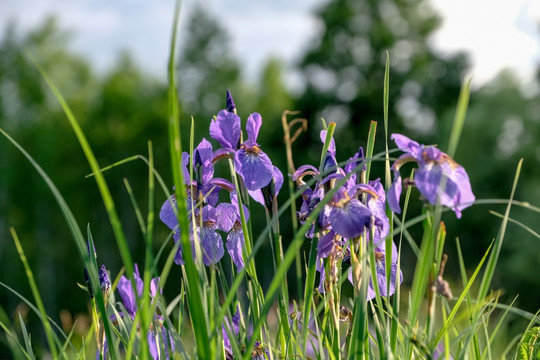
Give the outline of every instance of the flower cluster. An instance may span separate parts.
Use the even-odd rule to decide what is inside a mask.
[[[388,294],[382,289],[386,289],[387,276],[384,264],[385,255],[385,247],[381,244],[389,232],[389,221],[385,211],[385,192],[379,179],[364,184],[365,162],[362,149],[347,161],[345,168],[337,166],[335,142],[332,138],[320,171],[312,165],[303,165],[293,174],[293,178],[303,191],[301,208],[297,215],[301,222],[305,222],[316,207],[331,190],[334,194],[326,203],[306,234],[307,237],[313,238],[315,232],[319,232],[317,269],[322,273],[319,288],[321,292],[333,286],[337,280],[337,262],[350,256],[349,240],[355,240],[362,238],[366,241],[373,241],[376,258],[376,279],[383,295],[389,295],[393,294],[397,276],[402,282],[402,276],[397,267],[397,251],[392,243],[390,283],[395,284],[390,287]],[[372,299],[375,295],[373,279],[368,286],[368,300]],[[314,177],[316,181],[312,189],[303,179],[308,175]],[[332,273],[327,280],[324,264],[326,258]],[[321,140],[324,144],[327,134],[324,130],[320,134]],[[335,187],[339,183],[343,183],[340,187]]]
[[[248,139],[242,142],[241,120],[238,115],[231,94],[227,92],[226,109],[220,111],[210,124],[210,136],[220,144],[221,148],[215,151],[209,141],[204,138],[193,152],[193,160],[185,151],[182,156],[182,169],[186,187],[186,198],[190,227],[189,231],[193,254],[196,254],[196,245],[200,245],[204,264],[209,266],[217,263],[224,255],[223,239],[218,230],[227,234],[226,247],[239,272],[244,267],[243,250],[244,241],[237,190],[233,183],[225,179],[214,177],[214,164],[221,159],[232,159],[235,170],[250,195],[254,200],[271,209],[275,206],[275,199],[283,183],[283,175],[272,163],[268,156],[261,150],[260,145],[256,142],[262,122],[261,114],[253,113],[248,118],[246,128]],[[177,242],[180,237],[180,230],[178,221],[176,195],[172,195],[163,205],[160,212],[160,218],[174,233],[174,238]],[[219,202],[219,193],[222,189],[229,193],[230,202]],[[182,248],[180,246],[174,260],[178,264],[183,264]],[[242,207],[246,222],[249,217],[247,208]]]
[[[167,328],[163,326],[163,318],[155,313],[153,321],[146,335],[148,343],[150,354],[154,360],[165,359],[169,359],[169,354],[175,351],[175,345],[173,337]],[[138,310],[137,302],[137,298],[142,297],[144,285],[142,278],[140,276],[137,264],[135,264],[135,271],[133,274],[133,280],[135,284],[135,289],[133,288],[132,281],[122,275],[118,282],[117,289],[122,301],[123,310],[117,313],[119,317],[123,318],[128,317],[132,320],[134,320]],[[150,295],[153,301],[155,301],[159,284],[159,278],[153,278],[150,284]],[[105,358],[108,352],[108,344],[106,339],[96,353],[96,359]],[[109,317],[113,323],[118,323],[118,316],[114,314]],[[101,269],[106,269],[103,265]],[[160,330],[156,331],[157,326]]]
[[[435,147],[422,145],[400,134],[390,136],[403,153],[392,165],[393,183],[386,193],[380,179],[369,180],[366,175],[366,161],[362,147],[341,167],[336,160],[336,143],[327,130],[320,131],[320,140],[328,146],[319,168],[311,165],[302,165],[290,176],[300,189],[302,203],[297,214],[299,221],[307,227],[305,237],[318,240],[316,267],[320,274],[319,291],[328,293],[328,304],[338,304],[332,291],[338,284],[343,262],[351,261],[348,278],[352,284],[359,285],[363,275],[368,279],[366,301],[374,299],[377,293],[384,297],[393,295],[404,279],[398,264],[398,249],[390,237],[390,221],[386,213],[400,213],[400,197],[402,189],[401,166],[408,162],[415,162],[419,165],[412,182],[431,205],[441,204],[452,209],[459,219],[462,211],[476,201],[466,171],[449,156]],[[209,136],[220,145],[215,151],[211,142],[203,138],[190,155],[184,151],[179,165],[183,176],[183,189],[189,229],[181,229],[179,223],[180,214],[176,193],[169,197],[162,205],[159,216],[165,225],[171,230],[178,249],[174,260],[179,266],[185,263],[184,255],[187,250],[178,243],[182,234],[188,233],[191,253],[207,266],[212,266],[222,260],[226,248],[238,272],[244,268],[245,242],[244,227],[250,216],[248,209],[242,202],[250,197],[265,207],[268,215],[277,213],[277,195],[283,184],[283,176],[257,142],[262,123],[261,115],[253,112],[247,119],[245,129],[247,139],[243,138],[241,122],[231,95],[227,90],[226,107],[209,122]],[[122,275],[118,282],[117,289],[122,302],[115,305],[121,310],[108,318],[115,324],[133,323],[139,310],[138,300],[143,296],[144,284],[136,264],[131,280]],[[153,360],[168,358],[181,347],[172,329],[167,329],[163,312],[156,311],[146,333],[138,335],[146,339]],[[237,338],[248,334],[240,333],[242,317],[239,304],[232,318],[221,319],[223,353],[226,359],[233,359]],[[231,180],[215,177],[215,164],[222,160],[229,161],[232,170]],[[106,299],[111,286],[106,268],[103,264],[98,271],[101,290]],[[255,345],[250,351],[252,359],[271,358],[270,354],[263,344],[252,338]],[[443,264],[432,291],[451,297],[449,287],[442,277]],[[157,305],[160,278],[154,278],[149,285],[151,305]],[[364,248],[368,251],[371,273],[362,272],[359,255]],[[338,320],[349,321],[354,317],[351,310],[341,306]],[[105,358],[108,351],[107,341],[103,337],[97,356]],[[96,256],[93,244],[88,242],[88,252],[94,263]],[[88,273],[84,270],[90,296],[94,297]]]
[[[163,326],[161,317],[156,314],[153,322],[147,334],[147,339],[151,356],[154,360],[161,359],[169,359],[169,352],[175,352],[175,346],[173,338],[170,332]],[[142,278],[140,276],[137,264],[135,264],[135,271],[133,274],[133,280],[136,285],[135,290],[132,285],[132,281],[125,277],[124,275],[119,279],[117,289],[127,314],[120,313],[120,316],[128,316],[133,320],[138,310],[136,301],[137,297],[142,297],[144,285]],[[150,295],[152,299],[156,298],[159,286],[159,277],[151,279],[150,288]],[[156,331],[155,326],[159,326],[160,332]]]

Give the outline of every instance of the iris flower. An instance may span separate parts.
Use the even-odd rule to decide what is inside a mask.
[[[361,175],[354,172],[346,183],[338,189],[331,200],[325,206],[318,219],[318,227],[323,230],[333,229],[339,235],[346,239],[356,238],[368,230],[373,220],[376,227],[376,235],[380,238],[386,236],[388,232],[388,221],[384,209],[385,195],[379,180],[365,184],[359,183]],[[335,143],[332,139],[323,164],[323,173],[311,165],[301,165],[293,175],[293,180],[298,182],[304,186],[303,177],[307,175],[313,176],[318,180],[313,190],[305,186],[302,206],[298,214],[300,221],[304,221],[331,188],[335,185],[336,181],[342,179],[349,173],[356,170],[357,166],[363,161],[362,148],[356,155],[350,159],[345,170],[337,166]],[[365,205],[361,200],[361,194],[367,194],[367,201]],[[326,137],[326,131],[322,130],[320,136],[322,142]],[[313,227],[307,235],[311,238]]]
[[[268,185],[271,181],[274,175],[274,168],[269,158],[261,149],[257,141],[258,134],[262,123],[262,118],[260,114],[256,113],[251,114],[247,119],[246,130],[249,139],[240,144],[241,132],[240,118],[236,113],[236,109],[229,91],[227,93],[227,109],[221,111],[217,114],[216,119],[211,121],[210,128],[210,136],[219,142],[222,147],[217,153],[218,156],[229,154],[234,154],[234,163],[236,171],[241,177],[246,187],[250,191],[254,191],[262,188]]]
[[[136,317],[137,309],[136,298],[142,296],[144,284],[139,272],[138,265],[135,263],[135,271],[133,277],[136,289],[134,289],[131,281],[123,275],[119,280],[117,288],[128,316],[132,319]],[[160,336],[156,332],[154,326],[149,329],[147,335],[147,339],[151,356],[154,360],[165,359],[169,358],[169,351],[174,352],[175,348],[174,344],[174,340],[171,333],[164,327],[160,324]],[[156,296],[158,291],[159,277],[151,279],[150,288],[150,295],[153,300]],[[102,352],[104,359],[109,345],[105,341]],[[154,320],[154,324],[159,324],[161,319],[157,314]],[[126,314],[120,312],[120,316],[125,316]],[[99,359],[99,352],[95,357]],[[165,350],[163,354],[161,350]]]
[[[217,263],[224,254],[223,241],[221,235],[217,232],[220,221],[220,214],[216,209],[220,189],[231,191],[235,188],[229,181],[219,178],[214,178],[214,168],[213,163],[214,155],[212,145],[204,138],[194,151],[191,166],[193,167],[194,179],[190,180],[190,174],[188,170],[189,160],[189,155],[184,152],[182,158],[182,168],[186,185],[187,196],[186,200],[190,223],[190,239],[192,243],[192,253],[195,254],[194,243],[194,233],[198,237],[201,245],[204,263],[208,266]],[[160,218],[174,233],[174,241],[180,241],[180,231],[178,221],[174,209],[178,207],[174,193],[162,206],[160,213]],[[184,263],[181,246],[175,257],[175,262],[180,265]]]
[[[374,284],[374,280],[377,282],[379,290],[381,296],[385,297],[393,295],[395,291],[396,282],[398,274],[397,267],[398,256],[397,249],[394,243],[392,241],[392,259],[390,271],[390,281],[389,288],[387,288],[387,278],[385,260],[386,257],[384,244],[375,247],[375,266],[376,272],[375,276],[371,275],[371,278],[367,288],[367,301],[374,299],[376,296]],[[401,270],[399,272],[399,279],[398,286],[403,280],[403,276]],[[349,271],[348,278],[351,283],[353,284],[352,271]]]
[[[244,238],[237,196],[235,192],[231,192],[230,197],[232,203],[220,203],[217,208],[217,213],[220,220],[218,226],[221,231],[228,233],[227,238],[226,247],[234,263],[237,267],[237,271],[240,272],[244,266],[243,252],[242,251],[244,243]],[[246,222],[249,220],[249,212],[246,206],[243,206],[243,210]]]
[[[102,293],[106,296],[109,290],[111,285],[107,270],[104,264],[98,270],[98,275],[100,286]],[[84,268],[84,276],[90,298],[94,298],[94,294],[91,286],[88,272],[86,268]],[[92,242],[88,240],[87,245],[87,250],[90,257],[94,259],[97,257],[95,249]]]
[[[415,174],[414,183],[422,195],[432,204],[436,204],[438,199],[442,205],[444,205],[452,209],[455,213],[457,218],[461,218],[461,211],[471,205],[475,200],[468,175],[463,167],[453,160],[450,156],[433,146],[421,145],[401,134],[392,134],[391,136],[400,150],[404,152],[393,164],[394,181],[388,193],[388,202],[391,209],[397,213],[401,212],[399,201],[402,189],[402,180],[399,170],[403,164],[414,160],[418,165],[418,169]]]

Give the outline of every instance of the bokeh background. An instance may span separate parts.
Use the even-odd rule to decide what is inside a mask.
[[[477,199],[508,199],[518,159],[525,158],[516,198],[540,206],[540,7],[533,1],[489,1],[367,0],[239,1],[183,2],[177,66],[183,124],[183,144],[188,144],[190,116],[194,118],[196,143],[208,135],[210,117],[224,107],[225,89],[231,89],[243,121],[252,111],[261,113],[264,121],[259,141],[278,168],[286,169],[281,116],[283,109],[296,110],[309,121],[309,129],[293,146],[296,166],[319,161],[321,117],[337,123],[338,160],[345,160],[365,145],[370,120],[380,122],[376,151],[383,151],[383,76],[387,50],[390,55],[390,132],[401,132],[422,143],[437,144],[445,150],[460,89],[465,78],[472,75],[472,93],[461,142],[455,158],[468,170]],[[99,263],[104,263],[116,275],[122,266],[106,214],[93,179],[84,177],[91,171],[62,111],[24,51],[30,51],[57,84],[84,129],[102,167],[135,154],[147,155],[147,142],[152,140],[157,170],[171,184],[166,127],[166,68],[174,7],[173,1],[0,1],[0,125],[35,157],[63,193],[82,229],[90,228],[96,243]],[[68,230],[52,195],[32,167],[8,141],[0,138],[0,281],[30,298],[30,290],[8,228],[16,228],[38,281],[48,313],[68,329],[76,317],[83,328],[89,296],[76,285],[83,282],[83,270]],[[515,207],[510,216],[530,227],[532,232],[510,223],[493,285],[507,303],[519,294],[516,305],[534,313],[540,306],[540,265],[539,214]],[[458,236],[469,268],[474,268],[498,231],[501,219],[489,214],[489,210],[504,212],[504,205],[478,205],[466,210],[459,222],[450,211],[443,216],[448,232],[446,250],[450,257],[445,271],[459,289],[459,277],[455,241]],[[144,245],[124,181],[128,180],[143,211],[147,208],[147,167],[141,162],[133,162],[106,173],[135,261],[142,261]],[[0,286],[0,315],[13,319],[16,309],[25,313],[21,300]],[[414,268],[414,257],[405,243],[402,262],[407,286]],[[165,291],[172,294],[180,287],[180,268],[175,268]],[[158,222],[155,246],[158,250],[168,234],[167,228]],[[415,189],[410,213],[419,213],[421,205]],[[39,321],[29,312],[25,318],[39,335]],[[290,219],[284,218],[282,228],[285,239],[290,238]],[[375,176],[383,176],[383,162],[373,166]],[[413,239],[419,240],[420,226],[410,229]],[[155,206],[160,207],[166,197],[159,192]],[[261,208],[252,217],[264,218]],[[257,265],[266,266],[261,257]]]

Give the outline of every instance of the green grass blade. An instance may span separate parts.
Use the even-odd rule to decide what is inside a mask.
[[[307,338],[309,327],[308,327],[311,310],[311,308],[313,297],[313,292],[315,281],[317,252],[318,236],[314,236],[312,240],[309,256],[307,274],[305,283],[304,294],[303,324],[304,324],[302,331],[302,340],[303,352],[305,352],[307,344]]]
[[[13,358],[20,358],[20,353],[24,354],[25,357],[30,360],[36,360],[34,355],[30,356],[25,349],[25,348],[19,341],[16,334],[9,329],[2,319],[0,321],[0,326],[4,331],[6,335],[6,341],[10,347],[12,352]]]
[[[335,132],[336,123],[331,122],[328,126],[328,127],[325,140],[321,154],[320,164],[319,171],[321,173],[323,172],[323,168],[327,152],[333,138],[334,130]]]
[[[377,122],[375,121],[371,121],[370,124],[367,143],[365,159],[366,159],[366,182],[368,182],[370,178],[370,172],[372,161],[374,149],[375,139],[377,127]]]
[[[35,359],[35,355],[34,355],[30,338],[27,331],[26,326],[22,318],[22,316],[19,312],[19,321],[24,342],[26,348],[26,352],[29,358],[34,359]]]
[[[510,213],[511,206],[514,196],[520,174],[523,161],[523,159],[521,159],[518,164],[515,175],[509,200],[499,232],[494,245],[494,249],[489,258],[480,287],[477,299],[478,301],[486,297],[491,283],[499,255],[501,250]]]
[[[460,296],[456,302],[451,312],[448,316],[443,326],[439,332],[433,343],[433,347],[437,345],[441,339],[444,334],[452,324],[452,322],[464,299],[465,299],[481,268],[491,250],[493,246],[493,242],[488,248],[485,253],[480,262],[471,276],[467,284],[463,290]]]
[[[471,83],[470,77],[462,86],[458,100],[458,103],[450,137],[447,152],[448,155],[453,158],[457,149],[458,145],[461,135],[466,116],[470,93]]]
[[[209,341],[208,322],[203,306],[199,276],[193,257],[189,236],[189,225],[185,197],[185,180],[180,169],[182,150],[180,132],[180,127],[178,95],[176,83],[175,59],[179,17],[180,11],[180,1],[177,1],[175,7],[170,48],[170,53],[168,65],[168,128],[171,163],[178,207],[178,219],[181,231],[181,241],[183,252],[188,292],[187,301],[196,343],[198,357],[202,359],[210,359],[214,358],[215,349]]]
[[[10,231],[14,241],[20,258],[23,265],[25,269],[26,275],[35,301],[41,315],[40,317],[45,331],[45,335],[53,358],[55,359],[58,358],[58,350],[55,343],[53,331],[46,312],[39,290],[31,269],[29,265],[25,254],[18,237],[14,229],[10,227]],[[31,344],[30,349],[31,351]]]

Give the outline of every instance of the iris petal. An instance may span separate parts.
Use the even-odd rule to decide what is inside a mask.
[[[221,110],[218,114],[215,120],[212,120],[210,126],[210,136],[214,139],[219,142],[222,147],[237,149],[239,143],[241,132],[240,122],[240,118],[236,114],[229,112],[225,110]]]
[[[208,266],[212,265],[216,263],[222,258],[224,254],[223,241],[221,235],[217,233],[213,227],[204,226],[199,229],[199,234],[203,255],[203,262]]]
[[[371,211],[358,200],[356,199],[352,199],[341,206],[333,208],[330,213],[329,220],[332,227],[338,234],[346,238],[354,238],[360,236],[364,231],[364,227],[369,226],[371,215]]]
[[[242,248],[244,240],[243,233],[241,229],[242,228],[234,229],[228,234],[226,245],[228,251],[234,263],[237,267],[237,271],[239,272],[243,269],[244,265],[244,261],[243,257]]]
[[[241,176],[244,181],[246,188],[251,191],[259,189],[267,185],[271,181],[273,174],[273,167],[271,161],[267,155],[259,149],[255,149],[252,147],[242,147],[236,154],[234,163],[235,163],[236,170]]]
[[[254,142],[256,142],[260,128],[262,124],[262,118],[260,114],[258,113],[253,113],[248,117],[246,125],[246,131],[248,135],[248,140],[250,140]]]

